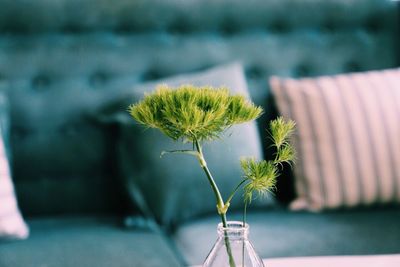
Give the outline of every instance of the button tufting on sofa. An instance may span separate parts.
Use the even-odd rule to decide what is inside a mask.
[[[74,23],[69,23],[60,27],[60,32],[71,34],[76,34],[84,32],[85,29],[78,24]]]
[[[225,17],[221,22],[221,23],[219,27],[219,32],[223,35],[227,36],[232,35],[240,30],[240,24],[232,18],[230,17]]]
[[[365,25],[365,29],[370,33],[377,33],[381,31],[381,29],[385,29],[385,25],[383,24],[382,19],[381,17],[371,16],[366,21]]]
[[[59,131],[62,135],[67,136],[76,136],[79,132],[78,128],[75,125],[71,124],[65,124],[59,128]]]
[[[343,71],[344,73],[349,72],[356,72],[361,71],[363,70],[360,63],[359,63],[355,61],[348,61],[348,62],[344,64]]]
[[[22,141],[28,138],[28,137],[32,132],[32,130],[24,126],[15,126],[12,131],[12,137],[16,139],[14,140],[18,142],[21,141]]]
[[[286,33],[290,32],[290,27],[287,21],[281,20],[275,20],[277,21],[273,21],[268,27],[269,31],[270,31],[274,33],[278,33],[283,34],[281,33]]]
[[[246,70],[246,77],[248,77],[250,79],[259,79],[265,77],[265,72],[261,66],[252,66],[247,69]]]
[[[303,64],[300,64],[295,67],[293,72],[296,77],[309,76],[311,76],[313,71],[313,69],[311,65],[302,63]]]
[[[175,33],[179,34],[186,33],[190,32],[193,28],[193,27],[187,19],[183,16],[177,16],[167,27],[167,31],[171,33]]]
[[[34,89],[38,90],[42,90],[46,88],[51,84],[51,80],[50,77],[44,74],[38,74],[37,76],[32,79],[32,85]]]
[[[100,86],[104,84],[109,80],[110,76],[110,75],[103,71],[96,71],[98,72],[94,72],[91,76],[90,74],[89,81],[90,85],[91,85],[94,87]]]
[[[164,76],[160,70],[158,69],[149,69],[148,71],[144,72],[141,76],[140,80],[142,81],[146,81],[155,80],[163,77]]]
[[[328,20],[322,24],[320,28],[321,31],[325,33],[335,33],[333,32],[337,31],[337,26],[334,21],[330,20]]]

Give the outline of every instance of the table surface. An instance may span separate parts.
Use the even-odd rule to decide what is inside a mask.
[[[308,257],[277,258],[264,259],[264,263],[265,267],[400,267],[400,254],[393,254],[389,255],[347,256],[330,256]]]
[[[386,255],[373,255],[351,256],[328,256],[306,257],[298,257],[276,258],[265,259],[263,260],[265,267],[400,267],[400,254],[390,254]],[[192,266],[195,267],[201,267],[200,265],[198,266]]]

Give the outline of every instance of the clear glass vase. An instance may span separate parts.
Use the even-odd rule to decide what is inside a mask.
[[[251,243],[248,238],[249,228],[248,223],[243,226],[243,222],[237,221],[229,221],[226,228],[223,227],[221,222],[218,226],[218,238],[206,259],[202,267],[264,267],[263,262],[255,251]]]

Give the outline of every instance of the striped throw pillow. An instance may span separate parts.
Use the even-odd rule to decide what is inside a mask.
[[[1,133],[1,128],[0,130],[0,239],[22,239],[27,237],[29,233],[28,228],[24,221],[18,208],[13,186],[11,179],[9,165],[3,139]]]
[[[388,70],[300,79],[282,79],[275,77],[270,78],[270,84],[279,112],[284,116],[295,120],[297,124],[297,132],[292,138],[298,154],[298,159],[294,168],[297,199],[290,204],[293,209],[300,209],[319,210],[327,208],[352,207],[362,205],[389,203],[400,203],[400,69]]]

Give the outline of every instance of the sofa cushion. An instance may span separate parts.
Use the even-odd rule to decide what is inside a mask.
[[[48,216],[56,214],[115,213],[123,209],[124,200],[119,187],[115,180],[115,174],[112,154],[113,146],[112,132],[107,132],[94,122],[89,120],[85,114],[109,98],[110,91],[91,90],[89,86],[85,86],[72,80],[50,85],[49,90],[34,90],[27,83],[18,83],[6,88],[10,100],[11,118],[11,124],[12,170],[21,209],[27,216],[41,215]]]
[[[400,68],[382,71],[375,71],[309,78],[299,80],[272,78],[271,83],[273,92],[279,109],[282,115],[297,122],[297,130],[293,140],[297,148],[298,160],[294,167],[298,197],[292,204],[293,209],[306,208],[316,210],[326,208],[349,207],[385,203],[400,203],[400,107]]]
[[[35,267],[57,267],[94,266],[98,267],[113,266],[125,267],[132,266],[154,267],[163,266],[181,266],[167,240],[160,234],[145,229],[125,230],[119,226],[117,218],[107,217],[57,217],[59,218],[36,219],[27,221],[31,228],[31,237],[24,241],[0,243],[0,267],[24,267],[28,266]]]
[[[326,212],[322,213],[294,212],[278,209],[265,212],[253,212],[247,215],[247,221],[250,226],[250,239],[259,255],[264,258],[302,256],[375,254],[400,253],[400,209],[387,207],[383,209],[376,209]],[[190,264],[199,264],[203,262],[217,237],[216,229],[218,221],[217,217],[207,217],[187,224],[179,228],[174,235],[177,246]],[[231,216],[231,220],[241,220],[242,215],[238,213]]]
[[[218,67],[197,73],[178,76],[163,80],[134,87],[131,92],[126,94],[102,111],[108,117],[111,113],[111,120],[116,120],[120,127],[120,135],[118,139],[118,161],[122,175],[136,202],[145,202],[157,220],[166,226],[175,225],[182,221],[202,214],[213,213],[217,215],[215,198],[208,182],[196,158],[191,156],[179,154],[168,154],[160,158],[161,151],[167,150],[191,149],[190,145],[172,141],[157,130],[151,129],[147,130],[132,119],[126,111],[129,104],[139,101],[145,93],[154,90],[157,84],[163,83],[173,86],[185,84],[220,86],[224,85],[231,89],[232,93],[248,96],[247,87],[242,68],[240,64],[231,64]],[[261,146],[255,121],[235,126],[228,130],[222,139],[204,144],[203,150],[210,169],[213,174],[223,197],[226,199],[240,181],[242,174],[239,162],[240,156],[253,156],[261,159]],[[243,207],[240,191],[229,206],[233,209]],[[254,205],[264,205],[269,204],[273,201],[268,200],[255,201]],[[142,201],[137,201],[139,191],[143,197]]]

